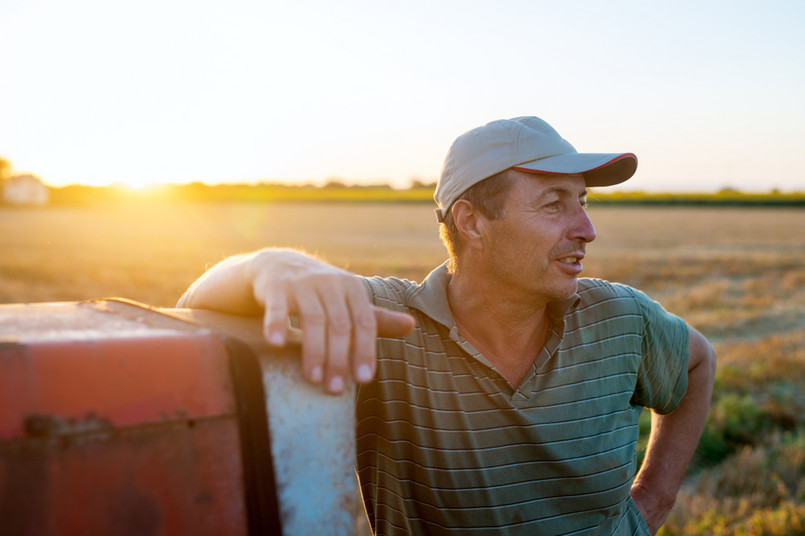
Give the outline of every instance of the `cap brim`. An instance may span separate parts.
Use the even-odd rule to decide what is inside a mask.
[[[541,159],[513,166],[513,169],[524,171],[551,174],[584,174],[586,185],[591,187],[600,186],[610,186],[624,182],[634,175],[637,167],[637,157],[631,153],[612,154],[594,153],[575,153],[573,154],[565,154]]]

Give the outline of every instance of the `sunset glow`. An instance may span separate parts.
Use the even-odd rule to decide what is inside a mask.
[[[273,2],[238,0],[228,3],[148,0],[136,2],[30,0],[0,3],[0,152],[18,171],[34,173],[50,185],[123,183],[139,189],[150,183],[279,181],[325,183],[328,179],[405,186],[412,180],[435,181],[449,143],[461,132],[496,118],[539,114],[582,152],[631,151],[641,159],[637,176],[623,187],[647,190],[717,190],[726,186],[747,190],[805,190],[805,178],[798,161],[805,138],[805,66],[805,43],[800,30],[805,4],[796,2],[752,3],[683,1],[670,3],[615,2],[427,2],[417,0],[400,4],[354,1]]]

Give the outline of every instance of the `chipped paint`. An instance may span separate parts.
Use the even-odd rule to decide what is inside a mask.
[[[57,415],[31,414],[24,417],[24,431],[30,437],[72,436],[90,433],[107,432],[114,430],[113,424],[107,419],[98,417],[92,412],[88,412],[84,419],[66,418]]]
[[[354,418],[354,387],[350,384],[343,394],[334,396],[324,393],[320,386],[311,386],[303,380],[298,358],[263,355],[262,362],[276,479],[284,535],[289,536],[299,534],[321,534],[346,535],[355,533],[356,519],[357,481],[354,471],[355,449]]]
[[[260,357],[272,440],[272,455],[284,534],[355,534],[357,483],[354,472],[354,387],[336,398],[306,383],[302,377],[297,345],[281,353],[264,345],[259,320],[200,311],[159,310],[120,299],[75,303],[0,305],[0,526],[11,534],[245,534],[247,530],[239,434],[222,336],[241,339]]]

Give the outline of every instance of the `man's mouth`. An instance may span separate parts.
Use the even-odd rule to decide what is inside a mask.
[[[555,257],[555,261],[558,262],[564,271],[574,276],[578,276],[581,272],[583,268],[581,261],[584,257],[584,253],[579,251],[573,251],[575,252],[560,253],[560,256]]]
[[[561,253],[554,258],[560,262],[570,264],[575,264],[580,263],[585,256],[585,252],[577,250],[572,252]]]

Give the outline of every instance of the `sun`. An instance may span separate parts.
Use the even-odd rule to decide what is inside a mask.
[[[120,180],[115,182],[115,186],[125,189],[139,191],[143,191],[149,189],[151,189],[157,185],[157,183],[143,179],[127,178],[128,179]]]
[[[139,190],[143,190],[147,188],[152,185],[152,183],[143,179],[126,179],[123,184],[127,187],[131,189]]]

